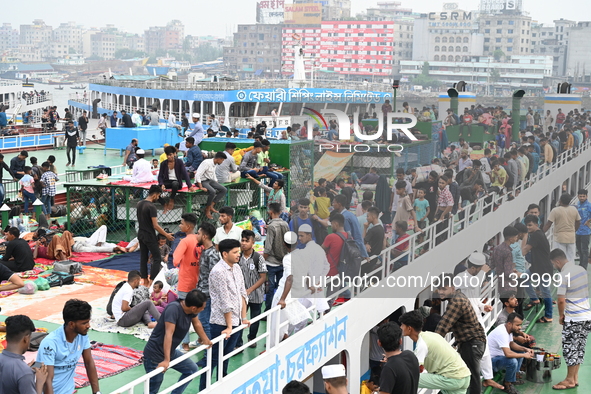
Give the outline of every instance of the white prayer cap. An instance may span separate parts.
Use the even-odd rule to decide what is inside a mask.
[[[322,370],[322,375],[323,379],[328,379],[340,377],[346,377],[346,371],[344,365],[340,364],[335,364],[333,365],[329,365],[322,367],[321,372]]]
[[[312,227],[308,224],[301,224],[303,225],[299,226],[298,232],[311,233],[312,233]]]
[[[486,258],[484,254],[479,252],[475,252],[470,255],[468,259],[469,263],[470,263],[477,266],[482,266],[486,264]]]
[[[192,116],[194,118],[200,118],[200,114],[198,113],[193,113]]]
[[[292,231],[289,231],[284,234],[284,242],[290,245],[296,244],[298,240],[297,234],[296,233]]]
[[[145,151],[142,149],[138,149],[136,152],[136,154],[145,154]]]

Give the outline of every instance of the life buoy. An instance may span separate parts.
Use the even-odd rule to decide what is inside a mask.
[[[299,34],[295,33],[293,33],[292,36],[293,39],[296,40],[300,40],[301,38],[301,36]]]

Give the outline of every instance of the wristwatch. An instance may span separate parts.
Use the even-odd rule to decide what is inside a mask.
[[[103,394],[99,391],[96,392],[92,394]]]

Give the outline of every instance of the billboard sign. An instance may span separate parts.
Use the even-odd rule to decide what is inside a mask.
[[[295,24],[310,25],[321,24],[322,20],[322,4],[318,3],[303,3],[299,4],[285,4],[284,9],[284,24]]]
[[[266,24],[282,24],[284,21],[284,0],[264,0],[257,3],[257,23]]]

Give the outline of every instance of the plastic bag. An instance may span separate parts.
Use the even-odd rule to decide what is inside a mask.
[[[160,281],[163,283],[163,287],[162,292],[167,293],[170,289],[170,285],[167,283],[166,278],[166,271],[168,270],[167,266],[163,263],[161,263],[162,267],[160,271],[152,283],[149,290],[150,295],[152,294],[153,290],[153,286],[156,281]]]
[[[33,294],[38,290],[37,285],[34,281],[29,280],[24,282],[24,286],[17,291],[21,294],[31,295]]]
[[[45,291],[50,289],[50,285],[48,280],[42,277],[40,277],[33,282],[37,285],[37,290],[41,291]]]

